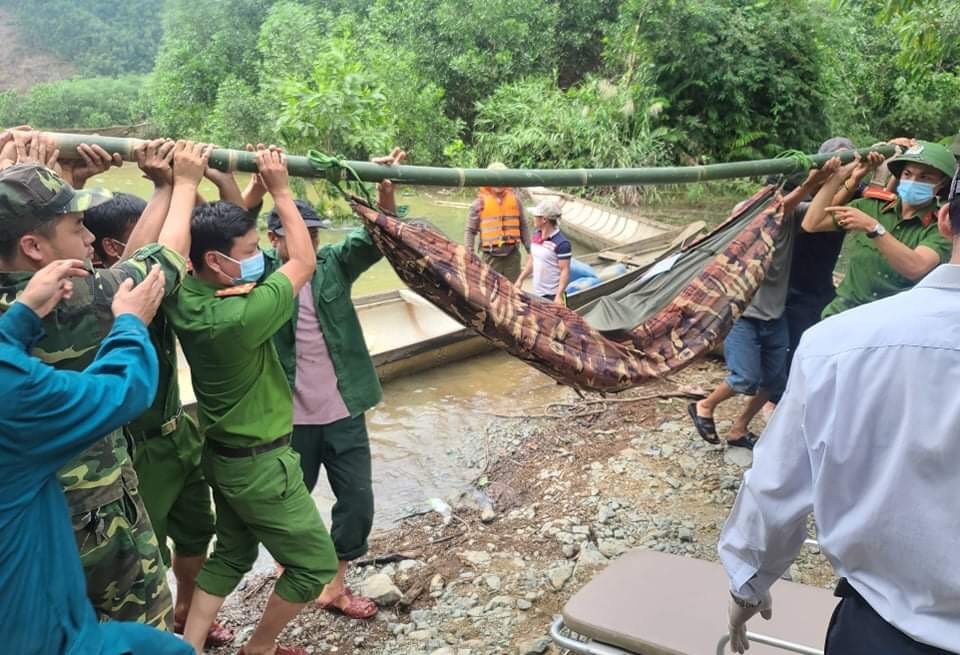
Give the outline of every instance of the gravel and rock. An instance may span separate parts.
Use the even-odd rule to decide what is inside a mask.
[[[348,581],[353,588],[373,596],[382,609],[372,621],[354,621],[309,607],[289,626],[280,639],[306,647],[309,653],[368,653],[378,655],[482,655],[559,653],[546,636],[548,625],[567,600],[600,569],[630,549],[643,548],[715,561],[717,537],[752,458],[748,450],[709,445],[699,438],[686,418],[686,398],[666,398],[609,404],[605,413],[569,418],[495,418],[466,440],[458,459],[477,470],[477,488],[446,498],[454,514],[451,521],[432,511],[406,519],[396,528],[373,535],[370,554],[351,569]],[[226,604],[220,618],[242,634],[257,619],[273,585],[272,577],[252,574]],[[618,395],[617,400],[694,387],[708,389],[722,379],[723,367],[708,360],[664,382]],[[793,581],[828,586],[834,578],[823,556],[805,550],[790,571]],[[739,405],[735,399],[722,406],[716,419],[722,434]],[[557,388],[557,397],[576,403],[574,393]],[[240,640],[233,647],[210,652],[224,655],[235,652]]]

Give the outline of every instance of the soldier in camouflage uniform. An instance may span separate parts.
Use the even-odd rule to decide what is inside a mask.
[[[159,362],[159,378],[156,398],[148,411],[123,428],[133,450],[133,465],[138,475],[143,501],[157,537],[164,564],[172,567],[177,581],[174,616],[174,630],[182,634],[192,599],[195,578],[203,564],[214,532],[214,518],[209,487],[199,466],[203,444],[195,419],[182,407],[177,376],[176,338],[165,316],[158,314],[148,328]],[[145,176],[154,182],[155,190],[149,204],[137,197],[119,193],[113,199],[86,212],[85,224],[95,237],[93,245],[98,262],[108,267],[116,265],[125,253],[157,238],[172,194],[172,170],[169,163],[173,143],[158,140],[141,145],[135,153]],[[215,622],[211,627],[205,646],[209,648],[223,646],[233,641],[233,632]],[[173,542],[174,552],[172,558],[167,543],[168,536]]]
[[[67,496],[90,599],[100,618],[137,621],[168,629],[172,627],[172,604],[157,540],[137,489],[138,483],[121,430],[114,430],[61,470],[59,477]],[[4,192],[0,198],[0,312],[5,311],[37,270],[57,258],[91,259],[93,235],[84,227],[82,211],[109,198],[107,191],[76,192],[61,176],[39,164],[21,164],[4,171]],[[112,326],[111,301],[123,279],[143,280],[150,267],[160,265],[166,277],[166,295],[174,294],[186,272],[184,254],[160,244],[188,245],[189,221],[167,221],[159,242],[140,249],[132,258],[110,269],[95,269],[90,277],[75,280],[73,296],[43,320],[46,336],[39,341],[31,354],[60,369],[83,370],[93,359],[99,345]],[[205,162],[196,146],[177,144],[186,171],[191,163],[202,172]],[[20,150],[19,162],[38,159],[35,143]]]

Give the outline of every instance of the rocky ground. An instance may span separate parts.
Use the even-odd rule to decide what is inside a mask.
[[[633,548],[645,548],[715,561],[717,537],[751,458],[750,451],[708,445],[695,434],[686,415],[687,398],[651,396],[709,388],[723,378],[722,366],[706,361],[677,375],[674,379],[616,396],[614,402],[586,404],[568,390],[557,389],[558,399],[572,403],[566,407],[517,409],[522,418],[491,417],[488,424],[465,441],[462,461],[477,468],[477,488],[447,500],[450,506],[434,502],[434,510],[407,519],[394,529],[376,534],[368,558],[352,569],[351,585],[376,598],[383,609],[374,621],[356,622],[313,608],[304,611],[282,637],[284,641],[305,646],[310,653],[340,653],[462,655],[557,653],[546,637],[549,624],[566,600],[612,559]],[[238,631],[237,645],[244,641],[268,596],[274,579],[264,575],[250,577],[226,605],[221,617]],[[805,550],[789,573],[795,581],[826,586],[834,582],[824,557]],[[722,433],[739,403],[732,401],[718,413],[718,428]]]

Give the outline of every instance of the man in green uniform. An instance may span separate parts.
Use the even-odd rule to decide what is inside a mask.
[[[861,198],[843,206],[831,206],[831,201],[843,184],[852,189],[883,159],[872,158],[865,163],[855,162],[842,167],[836,158],[824,165],[835,173],[815,197],[804,218],[803,229],[809,232],[840,230],[851,232],[848,272],[837,290],[836,298],[822,311],[825,318],[859,305],[892,295],[912,287],[936,266],[950,258],[951,244],[939,233],[937,219],[937,197],[945,191],[956,169],[955,157],[946,147],[935,143],[919,141],[889,162],[887,167],[897,179],[896,192],[872,188],[866,190]]]
[[[278,330],[273,340],[293,393],[294,424],[291,445],[299,453],[306,487],[313,490],[323,466],[336,500],[332,510],[331,534],[339,562],[337,576],[324,589],[317,602],[320,607],[356,619],[371,618],[378,610],[373,600],[356,595],[344,584],[348,563],[366,554],[374,513],[370,448],[364,413],[379,402],[383,393],[351,299],[351,286],[360,275],[383,257],[364,228],[355,229],[340,243],[322,246],[316,253],[316,270],[310,282],[304,285],[294,305],[293,318]],[[289,260],[287,238],[276,210],[267,217],[268,234],[274,249],[266,253],[268,270],[274,270]],[[296,201],[311,236],[313,249],[317,249],[318,230],[322,222],[306,202]],[[386,181],[378,185],[380,207],[395,212],[392,182]],[[390,156],[373,160],[384,165],[400,164],[406,154],[398,148]]]
[[[177,583],[173,630],[183,633],[194,590],[194,581],[205,559],[214,531],[214,521],[209,488],[200,469],[202,441],[195,419],[183,410],[177,376],[176,340],[171,325],[161,313],[147,328],[159,359],[159,380],[154,404],[142,415],[124,428],[133,452],[133,465],[139,479],[139,491],[155,532],[164,564],[171,567],[171,553],[166,541],[168,537],[174,542],[172,567]],[[174,143],[158,140],[140,145],[135,152],[141,170],[154,184],[154,193],[149,204],[138,197],[123,193],[115,194],[113,199],[85,212],[85,223],[95,237],[93,247],[99,262],[108,267],[116,265],[127,252],[135,252],[141,245],[156,241],[169,207],[173,184],[173,173],[170,163]],[[206,641],[206,647],[223,646],[233,641],[233,632],[214,622]]]
[[[172,627],[172,605],[157,541],[137,488],[137,478],[130,461],[125,438],[119,429],[104,437],[59,472],[66,493],[91,601],[101,619],[133,620],[164,628]],[[57,258],[91,259],[93,235],[83,226],[83,211],[110,198],[106,192],[78,192],[56,173],[35,162],[41,159],[54,166],[57,162],[44,158],[37,134],[18,135],[16,161],[21,162],[0,172],[0,311],[5,311],[38,270]],[[185,274],[185,260],[180,247],[189,242],[188,220],[166,222],[158,242],[141,249],[130,259],[111,269],[95,269],[90,277],[75,280],[73,296],[44,319],[45,337],[38,343],[32,354],[58,368],[81,371],[90,363],[112,324],[111,301],[124,279],[143,280],[151,266],[161,266],[165,276],[166,294],[174,294]],[[181,158],[177,175],[192,175],[189,164],[201,161],[198,157]],[[77,174],[77,168],[66,168],[64,175]],[[80,169],[82,179],[90,169]]]
[[[304,484],[297,454],[290,446],[293,415],[290,389],[272,342],[273,333],[290,320],[298,292],[312,277],[317,262],[308,233],[289,190],[285,155],[272,148],[257,153],[260,179],[273,198],[286,236],[290,260],[260,282],[264,269],[255,217],[237,205],[221,202],[201,206],[194,211],[190,255],[196,276],[185,279],[179,293],[163,306],[180,340],[189,363],[205,445],[202,460],[203,470],[212,488],[217,511],[215,548],[199,573],[184,636],[200,652],[212,621],[224,600],[256,562],[260,542],[284,568],[254,633],[239,652],[245,655],[299,655],[306,651],[276,645],[276,638],[285,625],[333,579],[337,569],[336,553],[316,506]]]

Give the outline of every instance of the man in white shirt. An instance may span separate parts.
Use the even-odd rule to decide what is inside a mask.
[[[796,354],[787,390],[755,452],[755,460],[722,533],[718,549],[731,584],[730,627],[732,649],[741,654],[747,647],[745,622],[758,612],[768,619],[772,609],[769,588],[787,569],[806,537],[807,517],[815,515],[819,544],[841,578],[836,594],[841,598],[826,634],[827,655],[960,653],[960,466],[960,403],[956,384],[960,370],[960,200],[956,176],[949,196],[953,203],[939,212],[940,229],[954,244],[950,263],[938,267],[910,291],[839,314],[807,331]]]

